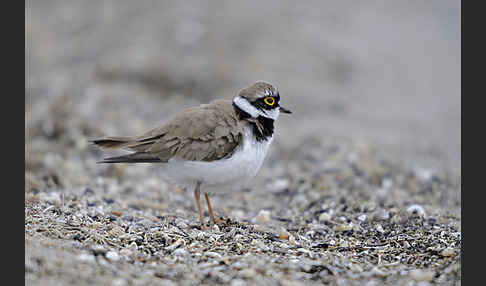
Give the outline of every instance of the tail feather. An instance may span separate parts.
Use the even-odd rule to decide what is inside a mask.
[[[100,163],[160,163],[165,162],[156,157],[152,155],[147,153],[140,152],[142,153],[134,153],[126,155],[111,157],[106,158],[101,161],[97,162]]]
[[[99,139],[91,140],[89,141],[103,148],[111,148],[118,149],[123,148],[128,146],[133,142],[133,138],[129,137],[107,137]]]

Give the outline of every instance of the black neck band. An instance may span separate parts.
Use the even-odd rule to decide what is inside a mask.
[[[264,141],[272,137],[274,130],[274,121],[273,119],[261,116],[258,116],[257,119],[258,122],[261,127],[261,133],[259,128],[257,127],[257,123],[255,122],[249,122],[252,126],[252,130],[255,137],[257,141]],[[239,107],[233,102],[233,105],[234,109],[240,120],[244,120],[248,118],[252,118],[250,114],[246,112]]]

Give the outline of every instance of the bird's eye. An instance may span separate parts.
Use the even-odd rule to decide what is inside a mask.
[[[265,96],[264,101],[267,105],[272,106],[275,104],[275,99],[272,97],[266,97]]]

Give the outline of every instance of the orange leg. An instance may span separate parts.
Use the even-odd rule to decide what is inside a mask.
[[[204,230],[206,229],[206,226],[205,226],[203,214],[201,209],[200,200],[200,185],[202,185],[198,182],[196,185],[196,187],[194,193],[196,204],[199,214],[201,222],[201,229]]]
[[[208,193],[204,193],[207,204],[210,217],[211,222],[212,226],[214,224],[219,224],[221,221],[216,217],[214,215],[210,202],[209,198]]]

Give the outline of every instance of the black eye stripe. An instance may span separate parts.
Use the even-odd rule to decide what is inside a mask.
[[[279,107],[279,96],[277,95],[275,96],[271,96],[275,101],[273,105],[271,105],[271,106],[265,103],[265,97],[260,98],[251,103],[254,106],[258,109],[263,110],[261,109],[269,110]]]

